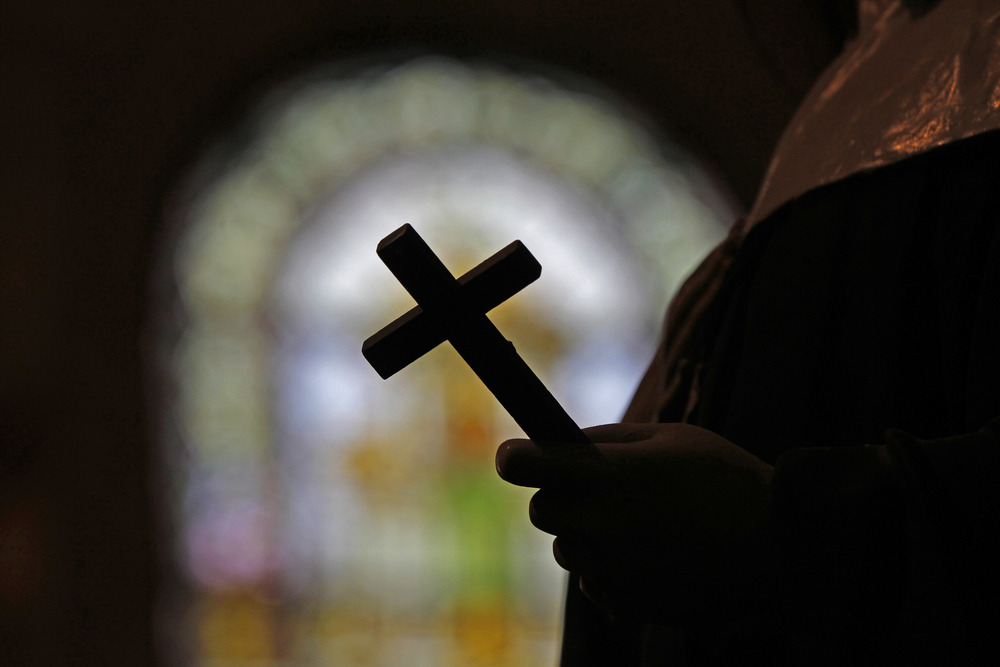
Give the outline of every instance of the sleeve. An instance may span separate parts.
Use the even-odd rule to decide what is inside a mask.
[[[1000,559],[997,535],[1000,499],[993,475],[1000,470],[1000,422],[998,418],[972,434],[937,440],[921,440],[896,430],[887,432],[885,444],[859,447],[804,448],[787,451],[779,460],[774,481],[775,519],[784,560],[781,598],[791,662],[795,664],[996,664],[1000,657],[1000,644],[995,631],[1000,618],[1000,579],[995,568]]]

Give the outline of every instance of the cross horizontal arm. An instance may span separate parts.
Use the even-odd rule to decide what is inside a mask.
[[[432,313],[426,313],[419,304],[367,339],[362,348],[363,355],[384,380],[388,378],[437,346],[447,340],[446,326]],[[526,247],[518,240],[498,252],[458,279],[463,299],[470,310],[480,313],[487,313],[537,279],[541,272],[541,266]]]

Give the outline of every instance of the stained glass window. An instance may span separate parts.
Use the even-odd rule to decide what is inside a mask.
[[[167,397],[163,423],[165,489],[178,580],[162,592],[164,629],[177,661],[206,665],[537,665],[555,663],[564,575],[552,561],[550,539],[529,526],[525,512],[530,491],[509,487],[496,477],[492,460],[497,443],[519,431],[450,348],[444,345],[388,381],[381,381],[359,354],[362,340],[413,305],[373,252],[379,239],[404,223],[412,224],[458,275],[516,238],[523,241],[543,265],[542,278],[490,315],[581,426],[618,419],[650,355],[668,295],[730,223],[734,211],[697,160],[653,135],[609,95],[536,76],[436,57],[351,73],[318,72],[274,90],[236,131],[196,164],[169,212],[176,238],[168,244],[157,349]]]

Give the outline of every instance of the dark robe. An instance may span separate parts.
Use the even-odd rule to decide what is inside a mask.
[[[569,602],[563,664],[832,664],[1000,664],[1000,603],[998,529],[1000,514],[1000,362],[1000,133],[992,131],[815,189],[787,203],[748,231],[740,224],[692,276],[671,307],[665,339],[626,416],[626,421],[686,421],[710,429],[775,466],[774,516],[781,542],[781,604],[772,612],[728,628],[694,627],[678,630],[615,622],[572,590]]]

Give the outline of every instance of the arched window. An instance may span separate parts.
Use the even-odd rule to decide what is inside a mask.
[[[162,377],[169,388],[162,438],[179,588],[164,587],[164,614],[183,629],[187,657],[205,665],[538,665],[555,661],[564,578],[551,557],[550,539],[531,528],[526,519],[527,492],[496,479],[492,459],[497,443],[520,432],[446,345],[387,381],[380,380],[359,354],[362,340],[413,305],[373,252],[379,239],[405,222],[413,225],[457,275],[518,237],[544,265],[541,279],[492,313],[493,319],[581,426],[617,420],[651,353],[667,297],[732,220],[731,206],[696,160],[653,135],[608,94],[542,76],[437,57],[350,73],[317,72],[273,90],[245,122],[194,166],[169,215],[175,234],[165,265],[158,346]]]

